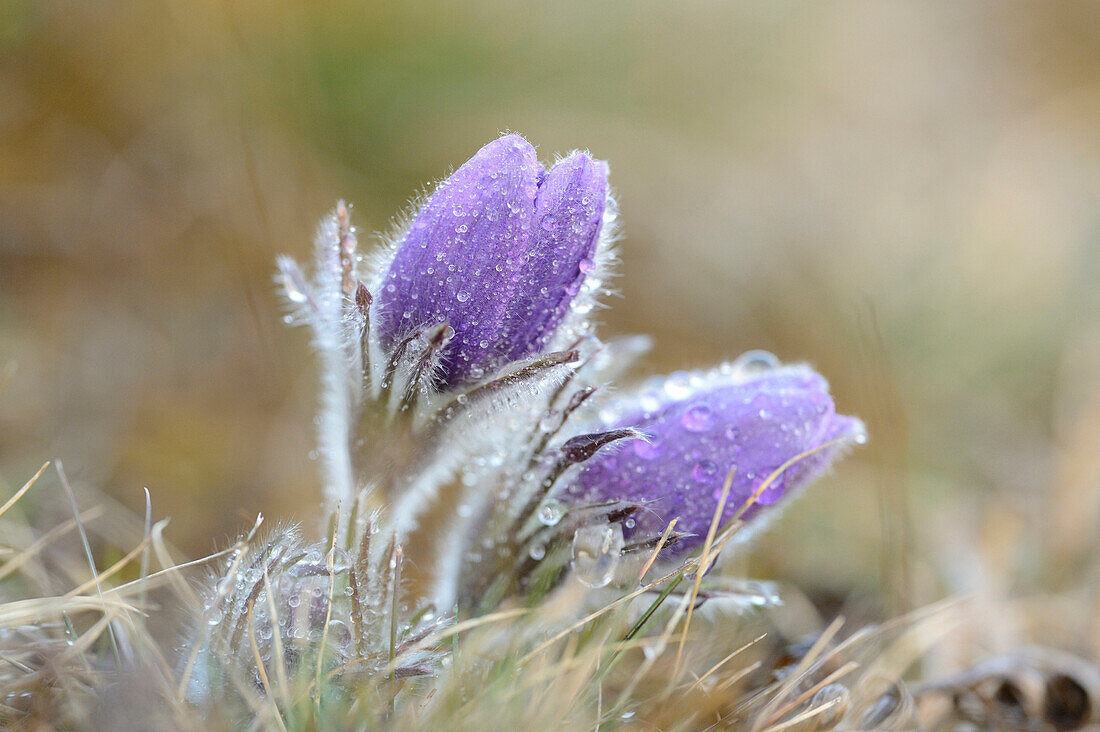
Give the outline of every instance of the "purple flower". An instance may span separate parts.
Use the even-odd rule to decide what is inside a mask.
[[[606,164],[577,152],[546,171],[538,162],[534,148],[519,135],[507,135],[486,145],[435,190],[411,223],[383,279],[377,298],[377,327],[382,346],[388,350],[409,335],[447,321],[455,333],[442,349],[441,370],[435,375],[438,386],[453,386],[477,380],[500,366],[546,350],[559,325],[563,322],[593,263],[601,233],[608,192]]]
[[[599,453],[585,463],[567,490],[571,502],[627,501],[641,503],[650,510],[638,513],[633,533],[656,534],[673,518],[679,517],[676,531],[695,535],[678,545],[679,550],[699,546],[710,526],[730,470],[734,470],[731,488],[723,513],[723,522],[729,521],[775,470],[792,458],[836,440],[862,442],[865,433],[861,420],[836,414],[825,379],[806,366],[769,367],[765,370],[740,368],[736,364],[706,376],[674,375],[640,397],[641,409],[624,413],[611,427],[635,427],[649,438],[624,441],[623,450]],[[831,445],[790,465],[759,496],[743,516],[748,518],[808,484],[828,467],[841,445]]]

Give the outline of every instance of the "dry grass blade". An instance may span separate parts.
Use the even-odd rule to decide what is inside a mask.
[[[74,493],[66,475],[61,461],[57,460],[55,466],[61,483],[70,502],[73,515],[76,521],[78,531],[81,541],[91,572],[97,593],[102,597],[102,588],[97,580],[98,572],[85,527],[80,520],[80,513]],[[121,666],[121,658],[117,639],[112,628],[108,625],[107,632],[116,666]]]
[[[805,722],[830,710],[834,707],[842,703],[844,699],[836,698],[805,711],[785,721],[768,727],[768,732],[777,732],[797,726]]]
[[[715,673],[723,666],[735,657],[767,637],[766,632],[747,642],[733,651],[713,666],[699,678],[694,683],[689,691],[697,688],[701,688],[706,679]]]
[[[262,657],[256,639],[253,618],[254,604],[249,602],[247,617],[249,641],[257,671],[264,691],[264,697],[269,703],[269,713],[281,730],[286,731],[286,727],[274,697]]]
[[[4,579],[23,568],[29,562],[55,541],[77,527],[77,519],[70,519],[52,528],[0,567],[0,580]],[[97,506],[83,512],[79,518],[84,521],[90,521],[102,515],[103,509]]]
[[[749,675],[757,671],[763,665],[759,660],[754,662],[732,674],[716,687],[714,691],[722,691],[731,687]]]
[[[326,614],[320,645],[318,650],[314,681],[319,689],[322,674],[324,657],[328,639],[329,630],[331,622],[336,576],[334,567],[336,535],[334,533],[331,539],[331,545],[326,560],[326,565],[329,577],[329,588],[327,597]],[[315,697],[315,703],[320,704],[320,694]],[[279,633],[273,633],[274,637]]]
[[[139,571],[140,591],[138,601],[138,605],[143,608],[147,606],[148,585],[147,581],[151,556],[152,532],[153,527],[151,497],[148,487],[143,488],[145,500],[145,510],[143,526],[143,537],[145,548],[143,552]]]
[[[132,561],[144,552],[150,543],[150,539],[145,539],[141,543],[108,569],[67,593],[69,596],[78,595],[93,587],[100,589],[103,582],[115,574]]]
[[[0,627],[8,627],[20,625],[39,625],[43,618],[61,618],[63,613],[75,614],[87,611],[106,613],[113,609],[125,612],[137,612],[137,608],[123,601],[100,597],[84,596],[57,596],[15,600],[0,604]]]
[[[667,623],[665,629],[658,638],[652,651],[646,657],[627,685],[620,694],[613,709],[617,711],[623,708],[644,676],[649,672],[667,647],[668,643],[685,612],[689,612],[694,599],[690,594],[684,594],[679,604]],[[679,654],[677,660],[677,665],[666,687],[666,698],[670,696],[675,686],[673,680],[679,675]]]
[[[225,575],[228,578],[235,578],[250,545],[263,521],[263,517],[261,513],[257,518],[251,531],[244,537],[234,544],[229,554],[235,556]],[[205,622],[202,626],[203,632],[200,642],[196,642],[186,662],[177,687],[177,700],[183,701],[198,657],[206,640],[209,626]],[[215,599],[215,604],[223,601],[232,583],[225,583],[224,587],[219,590]],[[195,606],[202,606],[193,590],[189,590],[189,594],[195,598]],[[186,584],[181,578],[179,583]]]
[[[206,564],[226,556],[237,550],[236,545],[198,559],[177,564],[173,563],[170,552],[162,534],[163,528],[169,523],[169,519],[163,519],[154,526],[151,535],[152,548],[164,568],[147,576],[144,581],[139,579],[108,589],[105,593],[123,593],[143,589],[149,590],[157,588],[165,582],[170,582],[178,593],[193,605],[198,605],[200,601],[193,588],[182,577],[182,573],[186,570]]]
[[[98,639],[116,618],[127,618],[118,608],[112,608],[105,611],[104,615],[74,641],[66,650],[66,654],[70,657],[78,657],[85,653]]]
[[[711,551],[715,536],[718,530],[725,507],[728,500],[737,466],[733,466],[728,472],[720,498],[714,512],[703,547],[691,593],[687,613],[678,648],[673,679],[679,678],[684,646],[686,642],[695,604],[703,577],[716,557]]]
[[[789,468],[801,461],[815,454],[836,446],[853,441],[851,437],[842,437],[828,441],[809,450],[800,453],[790,458],[774,470],[754,491],[739,508],[730,523],[732,524],[740,520],[743,515],[776,480]]]
[[[855,662],[849,662],[840,668],[834,671],[818,682],[809,687],[798,696],[773,713],[767,723],[770,728],[785,716],[811,697],[821,689],[833,683],[858,668],[859,664]]]
[[[677,516],[668,524],[654,549],[639,573],[638,582],[641,583],[657,559],[679,519]]]
[[[521,666],[576,630],[634,599],[654,589],[669,580],[673,579],[685,570],[682,568],[665,575],[659,579],[635,590],[589,614],[553,636],[522,657],[517,663]]]
[[[289,685],[286,673],[285,662],[285,657],[282,644],[281,634],[272,632],[272,647],[275,671],[280,693],[283,697],[284,706],[288,703],[286,696],[289,692]],[[268,569],[266,564],[263,569],[264,575],[264,587],[270,620],[272,628],[280,627],[279,617],[271,585]]]
[[[839,631],[845,621],[843,617],[837,617],[819,636],[791,674],[786,678],[777,691],[762,710],[752,728],[754,732],[760,729],[766,720],[773,717],[776,710],[782,702],[791,692],[805,674],[822,660],[822,653]]]
[[[47,460],[39,469],[13,496],[0,507],[0,516],[2,516],[23,497],[36,482],[49,465]]]
[[[412,645],[405,653],[409,653],[420,650],[478,627],[500,621],[519,617],[530,614],[532,611],[526,608],[517,608],[479,616],[450,626]],[[401,657],[392,660],[383,671],[383,675],[392,675],[396,669],[396,663]]]

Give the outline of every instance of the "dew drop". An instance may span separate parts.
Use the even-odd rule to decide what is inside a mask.
[[[541,506],[538,512],[538,518],[541,523],[547,526],[553,526],[559,523],[565,512],[564,506],[559,502],[551,498]]]
[[[456,298],[459,302],[463,303],[467,302],[470,298],[469,292],[465,291],[459,291],[456,296]]]
[[[531,546],[529,550],[529,556],[536,561],[541,561],[545,556],[546,552],[546,548],[544,544],[538,543]]]
[[[779,367],[780,363],[779,359],[773,354],[764,350],[751,350],[744,353],[734,360],[732,364],[734,370],[746,374],[753,374],[765,372],[773,369]]]
[[[713,425],[714,419],[713,410],[708,404],[695,404],[687,409],[681,418],[681,423],[684,428],[691,432],[704,432],[710,429]]]
[[[584,526],[575,531],[572,547],[572,569],[579,581],[589,587],[596,588],[607,586],[612,580],[616,571],[624,544],[622,527],[617,524]]]

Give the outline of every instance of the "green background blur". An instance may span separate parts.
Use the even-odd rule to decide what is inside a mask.
[[[546,159],[579,147],[609,161],[625,228],[619,293],[601,315],[605,334],[640,332],[656,336],[648,371],[700,367],[755,347],[814,364],[832,381],[840,409],[867,418],[872,441],[814,489],[742,560],[753,575],[778,577],[840,597],[861,592],[897,609],[958,592],[1000,597],[1051,593],[1074,608],[1095,605],[1100,575],[1100,73],[1100,3],[490,2],[0,2],[0,7],[0,364],[16,364],[0,400],[0,480],[9,494],[45,460],[62,457],[72,478],[139,510],[148,485],[156,516],[172,515],[171,538],[193,555],[223,543],[258,512],[313,524],[320,510],[317,469],[311,459],[315,378],[306,332],[285,329],[272,275],[277,252],[307,257],[316,221],[343,196],[363,232],[383,231],[411,197],[505,129],[524,133]],[[1078,630],[1100,645],[1087,613],[1067,614]],[[52,473],[36,491],[57,493]]]

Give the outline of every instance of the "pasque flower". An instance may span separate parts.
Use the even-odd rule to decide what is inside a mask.
[[[309,323],[322,358],[322,411],[319,430],[328,507],[335,512],[334,537],[361,531],[359,514],[339,508],[379,499],[387,505],[381,531],[388,539],[371,543],[370,560],[379,563],[398,546],[416,550],[411,538],[421,516],[432,508],[456,507],[431,550],[436,556],[435,607],[487,612],[517,592],[531,600],[558,584],[568,563],[594,587],[610,583],[619,556],[647,551],[671,519],[679,518],[674,547],[698,546],[711,524],[728,475],[733,475],[723,519],[765,513],[823,472],[845,444],[864,434],[860,420],[837,415],[825,380],[806,366],[784,366],[756,351],[710,373],[676,375],[616,398],[606,388],[639,352],[637,338],[600,343],[586,317],[606,275],[614,217],[605,164],[577,151],[545,169],[530,144],[519,135],[505,135],[483,147],[430,194],[386,251],[360,259],[348,208],[341,203],[320,228],[313,281],[288,258],[279,258],[280,276],[298,321]],[[446,489],[453,500],[435,500]]]
[[[477,380],[505,364],[545,351],[568,314],[595,259],[608,196],[607,165],[577,152],[547,170],[539,164],[534,147],[514,133],[487,144],[434,191],[412,221],[380,283],[376,299],[376,328],[383,349],[391,349],[404,338],[445,322],[455,331],[442,349],[435,378],[438,386],[449,387]]]
[[[742,516],[751,517],[807,485],[826,469],[844,443],[864,440],[864,427],[859,419],[836,414],[826,380],[807,366],[779,366],[755,353],[745,360],[704,375],[678,374],[643,392],[609,427],[633,427],[646,435],[613,452],[600,452],[584,464],[566,492],[572,502],[624,501],[643,505],[647,509],[638,513],[634,532],[660,532],[668,521],[678,517],[677,531],[693,535],[679,543],[681,549],[699,545],[710,526],[728,476],[732,470],[732,484],[722,518],[727,521],[756,493],[756,498]],[[793,459],[766,488],[765,480]]]

